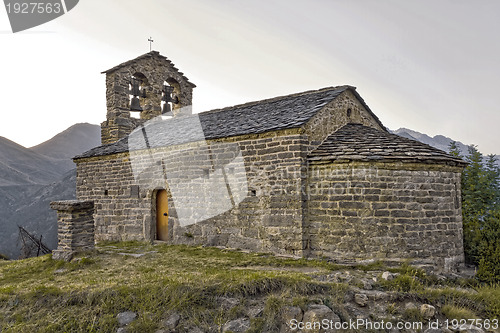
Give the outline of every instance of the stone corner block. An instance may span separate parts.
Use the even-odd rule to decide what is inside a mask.
[[[65,211],[71,211],[80,210],[93,209],[94,205],[94,201],[90,201],[68,200],[64,200],[62,201],[54,201],[50,203],[50,207],[54,210]]]
[[[57,250],[53,250],[52,253],[52,259],[55,260],[64,260],[68,262],[73,258],[74,253],[73,251]]]

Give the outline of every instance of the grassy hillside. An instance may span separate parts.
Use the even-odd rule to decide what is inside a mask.
[[[285,332],[284,324],[296,310],[300,318],[313,314],[320,316],[318,309],[328,309],[326,315],[344,321],[366,317],[373,321],[400,321],[429,323],[419,308],[423,304],[431,304],[437,309],[432,319],[474,318],[489,319],[500,318],[500,286],[479,286],[472,280],[457,279],[453,280],[427,275],[424,271],[408,266],[388,268],[379,263],[355,268],[335,265],[321,260],[287,259],[264,254],[254,254],[211,248],[158,245],[132,242],[128,243],[103,244],[94,252],[78,258],[70,263],[52,260],[50,255],[18,261],[0,261],[0,332],[131,332],[223,332],[238,331],[238,323],[250,332]],[[118,328],[125,312],[133,312],[135,319],[124,328]],[[392,272],[389,280],[381,278],[384,271]]]

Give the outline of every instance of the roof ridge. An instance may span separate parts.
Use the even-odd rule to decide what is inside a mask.
[[[101,74],[105,74],[114,71],[119,68],[132,63],[141,59],[154,56],[159,56],[165,59],[170,62],[172,61],[168,60],[165,56],[159,55],[161,54],[157,51],[150,51],[135,58],[125,61],[106,70],[101,72]]]
[[[317,93],[328,91],[345,90],[349,89],[356,90],[356,87],[348,85],[343,85],[339,86],[333,86],[322,88],[315,90],[311,90],[273,97],[261,100],[252,101],[240,104],[238,104],[221,108],[203,111],[198,114],[209,114],[216,113],[228,110],[233,109],[248,107],[261,104],[273,102],[281,100],[288,98],[295,97]]]
[[[101,74],[107,74],[111,72],[115,71],[122,67],[126,66],[143,59],[150,57],[156,57],[167,62],[168,64],[172,66],[173,70],[177,71],[188,83],[194,87],[196,87],[184,74],[183,72],[179,71],[179,70],[172,61],[167,58],[167,57],[160,54],[159,51],[151,51],[149,52],[141,55],[133,59],[128,60],[117,65],[107,70],[101,72]]]

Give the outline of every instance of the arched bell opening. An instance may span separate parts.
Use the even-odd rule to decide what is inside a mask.
[[[162,110],[162,115],[167,116],[172,116],[176,114],[175,110],[180,109],[180,85],[175,79],[171,78],[167,78],[164,82],[162,93],[162,100],[161,104]]]
[[[149,98],[150,85],[148,80],[145,75],[139,72],[135,72],[131,77],[129,83],[129,108],[131,112],[131,117],[136,118],[142,118],[141,115],[143,112],[149,110],[151,107],[148,96]]]

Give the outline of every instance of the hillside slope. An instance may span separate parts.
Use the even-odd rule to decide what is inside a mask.
[[[71,159],[75,156],[99,145],[100,145],[100,126],[87,123],[80,123],[72,126],[48,140],[28,149],[32,151],[59,161],[59,163],[70,169],[74,168],[75,166]]]
[[[287,259],[270,255],[209,248],[131,242],[125,243],[102,244],[96,251],[75,259],[70,263],[51,260],[50,255],[14,262],[0,262],[0,329],[3,333],[44,331],[51,332],[154,332],[224,333],[235,332],[257,333],[300,332],[292,329],[294,325],[325,321],[330,325],[343,325],[337,330],[299,330],[303,332],[451,332],[444,330],[426,330],[430,324],[453,327],[452,320],[475,318],[474,325],[488,323],[490,329],[495,325],[494,318],[500,318],[500,287],[479,285],[475,280],[450,278],[429,274],[418,268],[409,266],[389,267],[380,262],[354,267],[336,265],[323,260]],[[390,323],[393,329],[368,329],[369,324],[378,325]],[[396,329],[397,324],[410,324],[408,329]],[[487,330],[472,329],[459,331],[480,333]]]
[[[100,144],[100,127],[96,125],[84,124],[76,124],[45,142],[29,149],[4,138],[0,138],[0,254],[6,255],[10,258],[17,258],[19,254],[18,233],[18,225],[24,227],[28,232],[38,235],[43,235],[43,241],[53,249],[57,246],[57,228],[56,213],[49,208],[50,201],[75,198],[75,165],[70,158]]]
[[[454,140],[448,137],[441,135],[437,135],[431,138],[429,135],[421,133],[420,132],[405,128],[401,128],[392,132],[395,134],[427,144],[443,151],[448,152],[450,143],[456,141],[457,146],[461,152],[462,157],[468,155],[468,146],[459,141]],[[496,154],[497,162],[500,168],[500,156]],[[478,147],[479,151],[481,151],[481,147]]]
[[[2,222],[2,231],[0,234],[0,253],[10,258],[19,258],[20,243],[18,241],[18,226],[22,226],[29,232],[34,235],[43,236],[43,242],[52,249],[57,248],[57,219],[56,212],[51,209],[49,205],[51,201],[75,199],[76,183],[76,170],[74,169],[68,172],[58,181],[48,185],[41,185],[0,187],[0,218]]]
[[[0,137],[0,186],[4,186],[30,184],[47,184],[60,178],[61,174],[67,171],[51,158],[30,150],[6,138]]]

